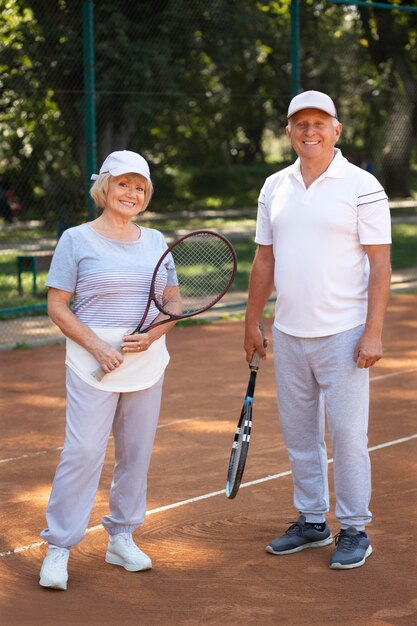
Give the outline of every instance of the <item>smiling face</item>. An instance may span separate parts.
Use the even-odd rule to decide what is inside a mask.
[[[324,112],[317,109],[303,109],[293,115],[290,119],[286,129],[286,133],[291,142],[294,150],[301,160],[310,160],[319,162],[329,161],[333,158],[334,152],[334,147],[341,134],[342,126],[337,120]]]
[[[104,210],[110,212],[115,216],[131,219],[145,209],[145,196],[147,181],[143,176],[136,174],[126,174],[114,177],[110,177],[109,181]]]

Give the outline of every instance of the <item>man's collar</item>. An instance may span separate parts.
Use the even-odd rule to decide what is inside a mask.
[[[345,176],[348,164],[347,159],[343,156],[341,151],[339,148],[335,148],[335,155],[325,173],[324,173],[326,177],[337,178],[342,178]]]

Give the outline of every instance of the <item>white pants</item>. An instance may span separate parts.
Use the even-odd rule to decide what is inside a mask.
[[[291,465],[294,485],[294,505],[306,518],[307,522],[323,522],[329,509],[328,467],[326,447],[324,437],[326,416],[332,447],[336,504],[335,514],[344,529],[351,525],[361,531],[371,520],[371,514],[368,508],[371,493],[370,461],[367,446],[367,436],[369,405],[369,369],[357,369],[353,358],[354,348],[363,330],[363,325],[328,337],[312,338],[302,338],[290,336],[273,327],[274,353],[278,404],[281,426]]]
[[[115,465],[110,494],[110,514],[102,518],[103,525],[109,534],[132,532],[143,523],[146,511],[147,475],[160,411],[163,377],[153,386],[142,391],[117,393],[98,390],[82,381],[71,369],[67,368],[67,412],[65,444],[55,476],[46,514],[47,528],[40,534],[47,542],[60,547],[69,547],[81,541],[88,525],[105,457],[108,440],[112,429],[115,443]]]

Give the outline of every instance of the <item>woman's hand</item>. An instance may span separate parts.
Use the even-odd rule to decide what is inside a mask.
[[[121,352],[96,336],[94,343],[89,350],[97,361],[104,372],[109,373],[115,370],[122,364],[124,357]]]
[[[122,352],[116,349],[100,338],[88,327],[76,317],[69,307],[72,294],[64,291],[53,288],[49,288],[48,293],[48,313],[53,322],[58,326],[65,335],[83,347],[93,355],[105,373],[109,373],[120,366],[124,359]]]
[[[155,339],[155,337],[151,337],[151,333],[139,333],[141,334],[126,335],[123,339],[121,346],[122,352],[127,353],[132,353],[143,352],[148,349]]]

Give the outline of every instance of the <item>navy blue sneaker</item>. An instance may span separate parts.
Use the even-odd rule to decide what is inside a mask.
[[[335,539],[336,549],[331,558],[329,566],[334,569],[352,569],[362,566],[365,562],[366,558],[372,554],[372,548],[369,538],[365,532],[357,530],[351,526],[346,529],[342,529]]]
[[[272,541],[266,546],[266,552],[277,555],[283,555],[297,552],[307,548],[316,548],[325,546],[333,542],[333,538],[326,522],[322,531],[315,528],[313,524],[307,524],[304,515],[300,515],[297,521],[290,526],[285,533]]]

